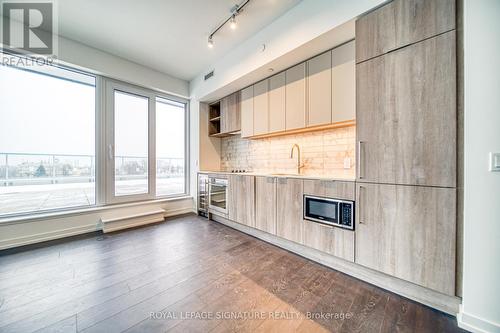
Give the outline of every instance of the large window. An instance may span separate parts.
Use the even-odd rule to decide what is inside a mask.
[[[148,193],[149,189],[148,182],[148,123],[149,103],[147,97],[125,93],[120,91],[114,91],[115,108],[114,111],[114,130],[115,152],[114,169],[115,167],[115,184],[114,191],[116,196]]]
[[[0,218],[11,214],[30,214],[37,212],[178,196],[187,194],[187,102],[147,89],[61,67],[51,66],[12,67],[0,64]]]
[[[185,175],[186,131],[186,119],[185,104],[173,101],[163,98],[156,98],[156,196],[168,196],[185,193],[186,189]]]
[[[21,213],[71,207],[95,205],[95,77],[51,66],[32,66],[32,68],[12,67],[1,65],[0,70],[0,215]]]

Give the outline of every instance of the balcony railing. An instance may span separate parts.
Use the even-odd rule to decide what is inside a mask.
[[[95,158],[91,155],[53,154],[21,153],[6,153],[0,152],[0,186],[14,186],[44,184],[87,183],[95,182]],[[148,170],[148,159],[144,156],[115,156],[115,176],[117,180],[147,179]],[[163,178],[182,177],[184,174],[184,158],[162,157],[156,158],[157,178]]]

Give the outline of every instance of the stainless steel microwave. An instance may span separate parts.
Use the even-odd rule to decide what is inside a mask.
[[[338,199],[304,195],[303,208],[304,206],[303,219],[311,221],[352,230],[354,230],[354,202],[352,201],[340,200]]]

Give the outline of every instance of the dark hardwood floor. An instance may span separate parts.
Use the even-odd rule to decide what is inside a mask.
[[[185,332],[324,332],[459,332],[454,318],[315,263],[215,222],[190,215],[168,220],[162,224],[106,235],[88,235],[21,249],[0,252],[0,332]]]

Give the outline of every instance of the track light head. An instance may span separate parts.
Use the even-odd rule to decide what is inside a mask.
[[[235,20],[235,16],[234,13],[230,20],[230,27],[233,31],[234,30],[237,28],[236,18]]]
[[[213,48],[214,46],[213,38],[214,37],[210,36],[208,38],[208,45],[207,43],[208,48]]]

